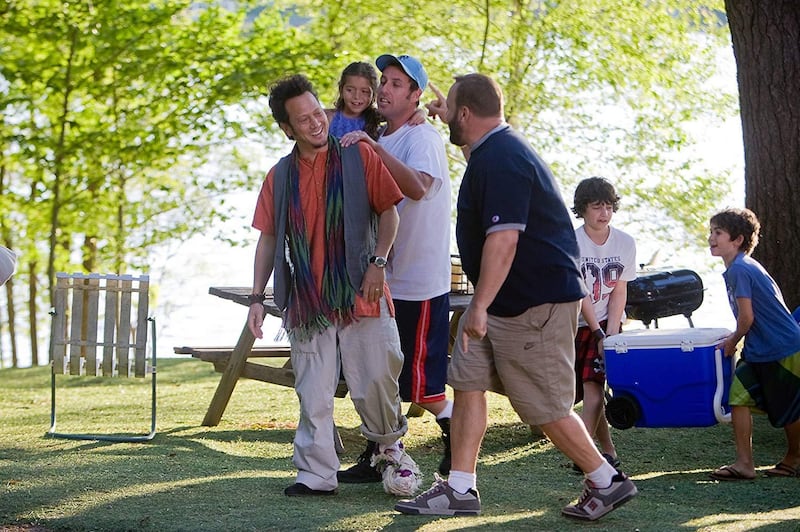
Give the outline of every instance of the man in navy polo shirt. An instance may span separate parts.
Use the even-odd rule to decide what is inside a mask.
[[[574,340],[581,300],[586,293],[578,267],[578,247],[571,219],[550,170],[525,140],[504,122],[502,89],[491,79],[478,73],[457,77],[447,96],[429,105],[430,111],[449,124],[451,143],[469,148],[469,159],[459,192],[456,234],[463,267],[476,292],[460,321],[447,381],[454,390],[454,407],[451,422],[452,468],[447,480],[437,479],[432,488],[412,500],[401,500],[394,509],[408,514],[477,515],[482,507],[476,485],[476,465],[481,443],[487,427],[486,390],[505,394],[524,423],[539,425],[552,442],[586,473],[585,490],[577,502],[561,509],[564,516],[584,520],[596,520],[638,494],[634,484],[600,455],[580,418],[572,410],[575,391],[574,366]]]

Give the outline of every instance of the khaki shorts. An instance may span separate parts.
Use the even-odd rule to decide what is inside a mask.
[[[491,391],[507,395],[514,409],[525,423],[540,425],[556,421],[569,415],[572,410],[575,393],[574,362],[575,358],[574,341],[581,301],[567,303],[545,304],[531,308],[519,316],[508,318],[489,315],[487,334],[482,340],[470,339],[467,353],[463,352],[461,342],[463,315],[460,321],[448,374],[448,383],[453,389],[461,391]]]

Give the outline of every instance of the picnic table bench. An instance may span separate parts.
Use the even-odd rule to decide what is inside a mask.
[[[255,338],[247,325],[245,315],[245,323],[236,345],[229,347],[202,347],[182,346],[173,348],[176,354],[186,354],[198,359],[212,363],[216,371],[223,374],[202,423],[205,426],[217,426],[239,378],[243,377],[283,386],[294,387],[294,375],[291,365],[289,346],[254,346]],[[251,293],[251,287],[209,287],[209,294],[248,307],[249,303],[247,296]],[[459,317],[468,306],[471,296],[463,293],[451,292],[450,297],[450,308],[453,313],[451,320],[451,348]],[[281,317],[281,313],[275,305],[270,287],[267,287],[263,314]],[[287,358],[282,367],[249,361],[250,358],[279,358]],[[341,379],[334,396],[343,398],[347,393],[346,383]]]
[[[278,367],[249,361],[245,362],[240,376],[251,379],[294,388],[294,375],[290,359],[290,346],[253,346],[247,356],[248,359],[257,358],[286,358],[287,360],[282,367]],[[182,346],[173,348],[176,354],[186,354],[203,361],[212,363],[217,372],[224,373],[229,363],[235,347],[197,347]],[[348,391],[345,382],[341,380],[335,393],[335,397],[344,397]]]

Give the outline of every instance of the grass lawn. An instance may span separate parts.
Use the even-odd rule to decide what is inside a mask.
[[[560,508],[579,496],[582,477],[571,472],[570,462],[547,441],[533,438],[528,427],[517,419],[504,397],[490,395],[490,424],[477,471],[483,506],[482,516],[466,518],[415,517],[393,512],[394,499],[377,484],[340,486],[338,497],[286,498],[281,490],[293,482],[292,441],[297,415],[297,399],[292,389],[246,380],[240,380],[219,426],[203,428],[200,424],[219,380],[211,365],[195,360],[159,360],[158,387],[158,434],[153,441],[141,444],[87,442],[45,438],[50,412],[49,368],[0,370],[0,530],[262,531],[269,530],[528,530],[657,531],[800,530],[800,479],[758,477],[756,481],[719,483],[708,479],[709,470],[733,460],[731,427],[722,425],[707,428],[614,430],[623,469],[636,480],[641,495],[596,523],[573,522],[560,516]],[[120,413],[123,398],[145,404],[141,410],[122,419],[134,418],[133,431],[149,429],[147,403],[150,383],[125,379],[85,385],[86,380],[65,377],[58,396],[60,432],[94,430],[92,416]],[[441,453],[438,428],[430,415],[409,419],[410,429],[404,443],[425,474],[424,487],[428,488]],[[755,419],[755,456],[760,471],[773,464],[783,455],[784,435],[760,416]],[[348,399],[336,399],[336,416],[346,449],[341,461],[348,467],[363,448],[358,419]]]

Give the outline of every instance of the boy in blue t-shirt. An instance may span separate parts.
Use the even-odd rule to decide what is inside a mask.
[[[754,213],[747,209],[728,209],[714,215],[710,220],[709,246],[711,254],[722,258],[727,269],[723,274],[730,304],[736,319],[736,330],[719,345],[727,357],[735,353],[737,343],[744,337],[742,359],[737,367],[729,396],[736,449],[736,460],[733,464],[720,467],[709,475],[716,480],[751,480],[755,478],[752,444],[752,409],[766,413],[772,426],[784,428],[787,439],[787,453],[775,466],[764,473],[768,476],[800,477],[800,326],[791,315],[775,282],[762,265],[749,256],[757,244],[760,224]]]

